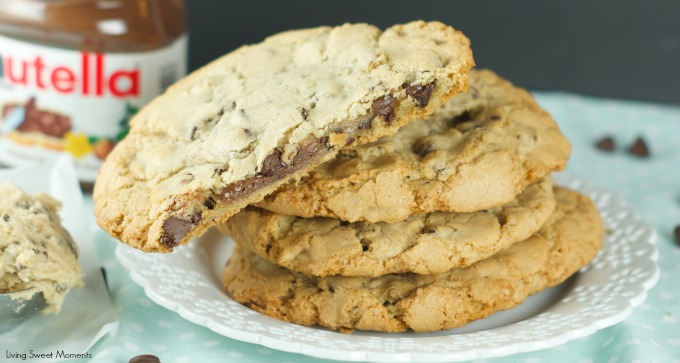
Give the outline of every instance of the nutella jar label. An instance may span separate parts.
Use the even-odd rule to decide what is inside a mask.
[[[131,53],[96,53],[38,45],[6,37],[0,35],[0,163],[7,165],[22,165],[32,161],[43,161],[65,152],[73,155],[81,182],[94,182],[99,166],[115,145],[126,135],[131,117],[145,104],[186,73],[187,36],[181,36],[168,46],[156,50]]]

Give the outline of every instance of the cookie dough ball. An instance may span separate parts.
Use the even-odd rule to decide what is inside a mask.
[[[44,313],[58,313],[61,309],[65,297],[73,286],[82,286],[82,273],[78,258],[78,248],[70,235],[61,225],[57,210],[61,204],[46,194],[28,195],[10,183],[0,184],[0,293],[26,291],[18,295],[20,299],[29,299],[36,293],[42,292],[47,303]]]

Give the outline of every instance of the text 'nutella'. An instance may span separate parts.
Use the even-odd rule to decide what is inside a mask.
[[[91,0],[66,0],[57,2],[42,0],[3,0],[0,4],[0,164],[19,165],[48,160],[66,151],[74,157],[80,181],[93,183],[101,163],[115,146],[127,133],[131,117],[145,104],[186,73],[187,38],[184,1],[178,0],[123,0],[113,1]]]

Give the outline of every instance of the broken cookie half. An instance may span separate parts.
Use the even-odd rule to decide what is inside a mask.
[[[241,47],[187,76],[149,104],[132,120],[130,133],[109,155],[99,173],[93,194],[97,223],[111,235],[129,245],[142,250],[167,252],[201,234],[211,226],[221,223],[246,206],[261,200],[282,184],[301,177],[314,167],[332,158],[341,148],[367,143],[395,132],[410,121],[426,118],[447,100],[467,89],[467,73],[474,64],[468,40],[463,34],[441,23],[418,21],[392,27],[383,32],[368,24],[349,24],[334,28],[326,27],[285,32],[271,37],[259,44]]]

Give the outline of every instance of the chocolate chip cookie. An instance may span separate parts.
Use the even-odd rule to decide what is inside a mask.
[[[99,173],[94,190],[95,212],[98,224],[115,238],[144,251],[169,251],[226,219],[249,204],[258,201],[284,183],[299,178],[314,167],[332,158],[341,148],[368,143],[394,132],[410,121],[427,117],[444,102],[467,88],[467,72],[474,65],[468,39],[461,33],[441,23],[417,21],[392,27],[383,32],[368,24],[348,24],[334,28],[326,27],[285,32],[268,38],[260,44],[241,47],[187,76],[141,110],[132,120],[130,133],[108,156]]]
[[[590,199],[575,192],[556,187],[557,208],[546,224],[537,234],[469,267],[438,274],[423,275],[413,274],[392,274],[374,278],[358,277],[310,277],[275,265],[241,248],[236,248],[223,273],[223,287],[233,299],[274,318],[303,325],[319,325],[344,332],[350,332],[356,329],[395,332],[411,329],[417,332],[437,331],[458,327],[501,310],[509,309],[523,302],[528,296],[548,287],[561,283],[594,258],[603,243],[603,225],[596,208]]]
[[[435,112],[430,119],[410,123],[394,135],[372,143],[343,150],[332,160],[319,166],[299,182],[286,185],[257,205],[262,208],[282,214],[305,217],[322,216],[337,218],[345,221],[396,222],[404,220],[414,214],[436,211],[470,212],[497,207],[509,202],[528,185],[553,171],[564,169],[570,153],[570,145],[548,113],[541,109],[530,94],[487,70],[472,70],[469,75],[470,88],[467,93],[456,97]]]
[[[538,231],[555,209],[551,178],[547,178],[531,185],[513,201],[497,208],[471,213],[436,212],[414,215],[404,221],[395,223],[343,222],[339,220],[325,217],[305,218],[282,215],[256,208],[247,208],[236,214],[218,228],[230,236],[241,246],[276,264],[298,272],[318,276],[338,275],[349,276],[378,276],[392,273],[411,272],[426,274],[445,272],[453,268],[465,267],[486,258],[518,241],[522,241]]]

